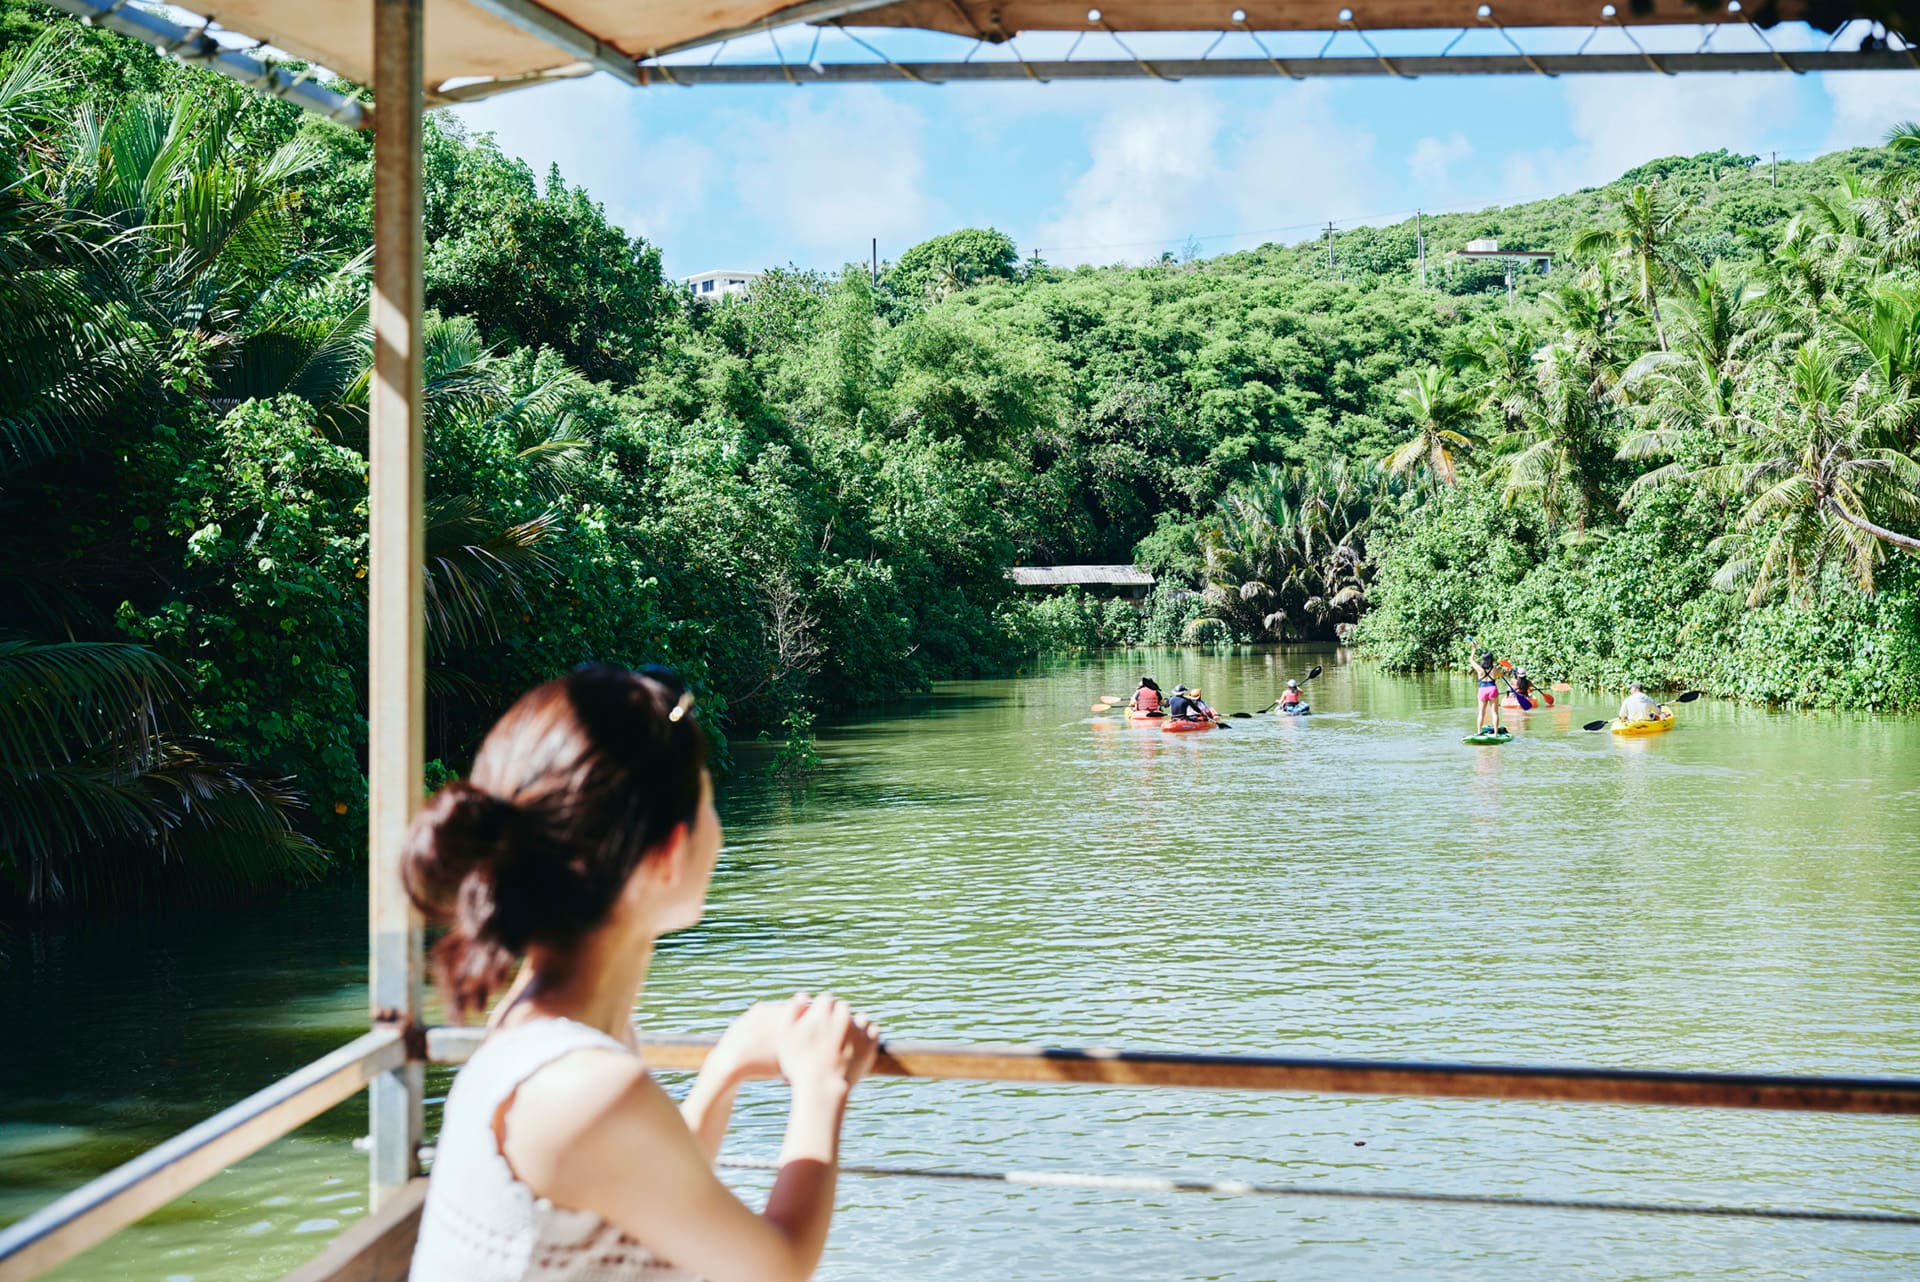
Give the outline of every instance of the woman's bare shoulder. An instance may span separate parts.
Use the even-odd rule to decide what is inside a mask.
[[[497,1122],[502,1151],[520,1178],[539,1192],[551,1186],[562,1165],[587,1159],[604,1145],[625,1146],[637,1133],[681,1123],[676,1109],[636,1055],[611,1049],[587,1048],[571,1052],[545,1066],[522,1083]]]

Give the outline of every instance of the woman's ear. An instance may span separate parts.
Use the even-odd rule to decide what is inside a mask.
[[[659,844],[658,852],[644,862],[654,865],[658,884],[669,887],[675,885],[686,876],[692,855],[691,822],[681,821],[674,826]]]

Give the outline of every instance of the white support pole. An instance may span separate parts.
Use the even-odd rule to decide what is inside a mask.
[[[407,829],[422,795],[424,738],[424,493],[422,321],[422,41],[424,0],[375,0],[374,378],[371,393],[370,466],[369,735],[370,992],[373,1021],[410,1030],[421,1024],[422,928],[401,886],[400,857]],[[371,1180],[374,1205],[398,1192],[417,1171],[422,1128],[423,1068],[416,1055],[413,1062],[380,1075],[370,1084]]]

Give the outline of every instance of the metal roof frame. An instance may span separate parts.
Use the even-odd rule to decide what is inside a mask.
[[[1476,11],[1481,27],[1461,29],[1440,53],[1384,53],[1373,37],[1391,33],[1358,26],[1352,9],[1339,9],[1318,54],[1276,56],[1240,9],[1232,12],[1234,28],[1220,30],[1213,46],[1231,34],[1250,37],[1261,56],[1210,57],[1154,57],[1137,54],[1095,10],[1087,11],[1089,30],[1110,36],[1124,57],[1072,58],[1079,42],[1062,58],[1023,58],[1015,41],[982,32],[964,59],[895,59],[843,26],[850,19],[898,5],[899,0],[803,0],[754,23],[719,27],[700,37],[664,45],[638,58],[534,0],[464,0],[465,5],[545,43],[576,61],[507,77],[428,86],[423,99],[428,107],[445,106],[602,71],[633,87],[745,86],[780,83],[796,86],[906,81],[925,85],[1026,81],[1369,78],[1657,73],[1810,72],[1920,69],[1920,49],[1898,37],[1871,40],[1855,51],[1835,48],[1844,26],[1823,49],[1790,51],[1776,47],[1736,2],[1701,18],[1711,33],[1693,50],[1659,51],[1644,47],[1612,4],[1599,7],[1593,33],[1609,28],[1625,34],[1632,51],[1587,52],[1592,35],[1573,52],[1530,52],[1481,4]],[[223,45],[211,19],[195,27],[126,0],[48,0],[86,22],[133,37],[184,61],[207,67],[268,95],[283,98],[353,129],[371,126],[374,106],[317,81],[311,65],[292,69],[260,49]],[[873,56],[872,61],[773,60],[718,62],[728,41],[802,23],[835,28]],[[1511,51],[1454,54],[1451,50],[1471,31],[1497,32]],[[1710,49],[1713,31],[1741,25],[1758,37],[1758,49]],[[699,47],[715,47],[716,60],[701,62],[663,60]],[[1365,54],[1329,56],[1336,37],[1361,41]],[[976,59],[974,53],[992,46],[1012,56]]]

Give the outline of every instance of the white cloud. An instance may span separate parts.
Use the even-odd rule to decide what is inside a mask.
[[[1525,200],[1611,181],[1630,168],[1656,158],[1725,148],[1758,153],[1793,124],[1802,105],[1796,78],[1785,76],[1704,74],[1678,77],[1596,76],[1568,78],[1564,90],[1573,145],[1514,154],[1506,161],[1504,200]]]
[[[1827,149],[1877,145],[1882,142],[1891,126],[1920,119],[1920,78],[1906,73],[1873,72],[1831,73],[1821,76],[1821,84],[1830,99],[1833,114],[1826,141]]]
[[[1064,212],[1036,230],[1035,237],[1051,261],[1070,263],[1147,257],[1155,245],[1192,234],[1215,196],[1222,174],[1214,151],[1223,116],[1214,97],[1196,92],[1177,97],[1147,92],[1111,109],[1095,126],[1088,167],[1066,188]]]
[[[1147,259],[1194,236],[1208,255],[1257,239],[1304,240],[1318,222],[1361,214],[1377,202],[1380,185],[1373,166],[1374,135],[1335,117],[1326,85],[1290,87],[1252,116],[1233,117],[1219,94],[1193,85],[1136,90],[1106,112],[1093,127],[1088,166],[1067,185],[1060,211],[1031,237],[1050,261],[1066,264]],[[1235,228],[1249,230],[1246,238],[1216,238]]]
[[[869,236],[884,241],[919,239],[940,214],[927,189],[926,121],[918,109],[876,88],[839,88],[831,94],[794,93],[780,109],[760,115],[734,114],[725,144],[733,193],[784,242],[844,260],[864,259]]]
[[[637,126],[641,107],[633,90],[605,76],[593,78],[510,94],[459,109],[458,115],[473,133],[493,133],[503,150],[526,161],[544,183],[550,165],[557,165],[570,185],[582,187],[604,204],[611,221],[660,245],[696,214],[720,160],[712,148],[696,139],[668,134],[652,135]],[[583,128],[581,121],[597,122],[593,128]]]
[[[1408,167],[1414,187],[1422,192],[1444,191],[1452,186],[1452,166],[1471,157],[1474,148],[1462,133],[1455,131],[1443,139],[1431,136],[1419,139],[1408,156]]]

